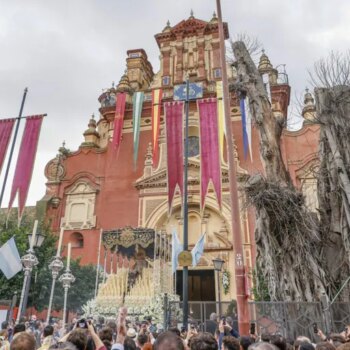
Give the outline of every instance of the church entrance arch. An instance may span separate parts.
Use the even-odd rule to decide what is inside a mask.
[[[205,210],[201,213],[199,196],[191,195],[189,202],[188,220],[189,224],[188,234],[189,250],[191,250],[201,236],[202,233],[206,232],[205,243],[205,251],[197,267],[189,267],[189,301],[213,301],[217,300],[217,293],[213,266],[212,261],[217,255],[219,249],[228,248],[226,242],[230,240],[229,223],[229,208],[224,203],[222,211],[219,210],[215,198],[208,198]],[[170,217],[168,215],[168,205],[166,201],[152,212],[146,221],[146,227],[152,228],[158,231],[166,232],[170,236],[173,229],[175,229],[181,243],[183,240],[183,227],[182,208],[179,197],[174,202],[173,208]],[[176,293],[182,297],[182,271],[180,266],[175,276]]]

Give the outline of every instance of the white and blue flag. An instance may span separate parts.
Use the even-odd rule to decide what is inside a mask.
[[[172,273],[175,273],[178,265],[178,256],[183,250],[183,246],[180,242],[175,229],[173,229],[172,232]]]
[[[7,279],[11,279],[13,277],[22,270],[22,265],[19,253],[15,241],[13,237],[7,241],[0,249],[0,268],[3,273]]]
[[[202,255],[203,255],[205,242],[205,233],[204,233],[197,242],[191,252],[192,256],[192,265],[195,267],[198,263]]]

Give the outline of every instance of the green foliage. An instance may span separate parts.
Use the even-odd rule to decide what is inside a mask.
[[[33,270],[31,280],[31,284],[27,307],[33,306],[39,311],[48,307],[52,281],[51,273],[48,266],[56,252],[56,246],[57,237],[51,234],[48,228],[39,224],[40,231],[46,235],[44,242],[40,248],[35,248],[35,253],[38,259],[39,263]],[[94,296],[96,269],[93,265],[80,266],[80,260],[71,260],[71,270],[76,279],[69,290],[67,308],[72,311],[80,311],[83,305]],[[21,227],[17,227],[17,222],[11,220],[8,224],[7,229],[5,223],[0,229],[0,246],[13,236],[14,236],[20,256],[24,255],[29,246],[28,238],[27,234],[32,231],[33,224],[33,220],[29,219],[23,218]],[[5,276],[0,272],[0,299],[5,300],[10,300],[16,290],[19,297],[22,289],[23,279],[23,272],[19,273],[8,281]],[[64,291],[61,283],[57,279],[53,304],[53,309],[58,310],[63,308]]]
[[[270,297],[267,284],[264,278],[264,276],[261,269],[257,264],[256,267],[252,272],[253,280],[253,286],[252,290],[254,297],[255,301],[270,301]]]
[[[226,316],[230,316],[238,314],[237,313],[237,301],[234,299],[232,299],[226,311]]]

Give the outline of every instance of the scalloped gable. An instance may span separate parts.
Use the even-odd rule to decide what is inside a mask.
[[[143,176],[137,180],[134,184],[135,188],[139,189],[150,188],[159,188],[167,186],[167,168],[163,168],[152,175],[145,177]],[[198,160],[194,160],[190,159],[188,163],[188,169],[189,173],[188,180],[189,184],[196,185],[200,184],[200,163]],[[222,183],[228,183],[228,168],[223,166],[221,169],[222,175]],[[237,164],[237,175],[239,179],[243,179],[247,175],[247,171],[243,169]]]
[[[172,27],[171,31],[175,34],[184,34],[182,35],[191,34],[195,34],[199,31],[204,31],[208,23],[208,22],[194,18],[190,18],[186,20],[183,20],[173,27]]]
[[[190,17],[189,19],[183,20],[168,30],[155,35],[156,40],[159,47],[160,47],[161,42],[168,40],[172,41],[177,39],[177,37],[195,36],[199,34],[203,34],[218,33],[218,22],[209,22],[205,21],[195,18]],[[225,39],[229,38],[228,24],[224,22],[224,35]]]

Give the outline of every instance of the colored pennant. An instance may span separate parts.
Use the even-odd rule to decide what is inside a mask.
[[[13,127],[16,119],[2,119],[4,120],[0,120],[0,174],[2,169],[2,168],[5,158],[8,146],[11,136]]]
[[[247,129],[246,120],[245,103],[244,98],[240,98],[240,108],[241,112],[242,128],[243,140],[244,158],[246,159],[247,157],[249,145],[248,144],[248,140]]]
[[[183,118],[184,102],[173,102],[165,103],[164,107],[165,109],[166,132],[167,150],[167,159],[168,167],[167,165],[168,185],[168,195],[169,213],[170,213],[175,192],[177,185],[180,190],[180,193],[183,194]]]
[[[224,162],[224,141],[226,133],[225,116],[224,111],[223,90],[223,85],[222,81],[217,81],[216,86],[217,99],[218,113],[218,124],[219,142],[220,156],[221,162]]]
[[[157,164],[158,156],[158,141],[159,137],[160,121],[161,106],[162,96],[162,90],[160,89],[156,89],[152,91],[152,140],[153,158],[154,164]]]
[[[122,134],[123,124],[125,112],[126,98],[126,93],[117,93],[116,98],[116,106],[114,124],[114,130],[113,135],[112,144],[115,150],[119,150]]]
[[[200,134],[201,178],[201,206],[203,211],[210,180],[211,180],[216,194],[219,205],[221,208],[221,174],[218,130],[217,102],[216,99],[211,98],[207,99],[198,100],[198,105],[200,124]]]
[[[14,175],[8,209],[11,209],[17,193],[18,193],[18,214],[20,219],[22,216],[26,201],[31,180],[40,132],[43,116],[42,114],[37,116],[27,117],[25,127],[23,134]]]
[[[133,96],[133,147],[134,151],[133,155],[134,165],[136,167],[137,160],[138,156],[139,142],[140,131],[141,115],[144,98],[144,93],[142,92],[135,92]]]
[[[249,152],[250,156],[250,160],[253,161],[252,151],[252,116],[250,110],[249,103],[249,99],[250,98],[246,97],[244,103],[245,101],[246,120],[246,129],[248,140]]]

